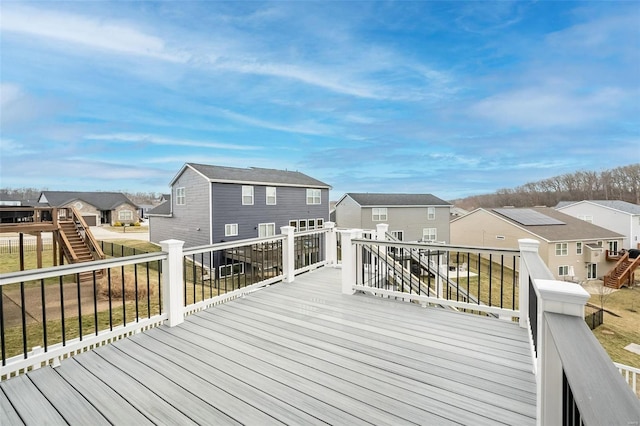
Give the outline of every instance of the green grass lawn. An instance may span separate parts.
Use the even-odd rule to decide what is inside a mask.
[[[623,348],[631,343],[640,344],[640,287],[623,288],[610,295],[605,304],[604,324],[594,330],[594,334],[613,361],[635,367],[640,369],[640,355],[630,352]],[[590,303],[600,306],[598,294],[591,297]]]

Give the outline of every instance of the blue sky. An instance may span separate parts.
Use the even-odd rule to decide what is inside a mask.
[[[219,2],[215,1],[57,2],[1,2],[0,7],[0,187],[33,187],[54,190],[108,190],[167,192],[170,180],[185,162],[298,170],[333,186],[332,200],[347,192],[393,192],[432,193],[446,200],[489,192],[579,170],[600,171],[640,161],[640,2],[505,1],[363,2]]]

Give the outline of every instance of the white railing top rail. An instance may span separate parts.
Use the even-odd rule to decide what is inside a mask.
[[[143,263],[166,259],[167,253],[161,252],[144,254],[86,262],[78,264],[70,264],[51,267],[0,274],[0,286],[24,282],[80,273],[127,265]]]
[[[184,249],[183,252],[184,256],[222,250],[226,250],[239,247],[242,247],[254,244],[276,242],[284,240],[286,237],[283,235],[278,235],[274,236],[254,238],[230,241],[208,245],[204,245]]]
[[[462,252],[470,252],[484,254],[494,254],[515,255],[519,255],[520,251],[517,249],[493,248],[445,244],[437,244],[422,242],[389,241],[383,240],[375,240],[360,238],[355,238],[350,241],[359,244],[369,244],[374,243],[380,246],[405,248],[408,249],[431,249],[435,251]]]

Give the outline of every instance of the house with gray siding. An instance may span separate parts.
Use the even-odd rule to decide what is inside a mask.
[[[167,239],[177,239],[185,241],[185,248],[228,241],[279,234],[282,226],[295,226],[298,231],[320,228],[329,220],[329,185],[297,171],[280,170],[260,168],[238,168],[190,163],[186,163],[170,182],[171,194],[168,200],[148,213],[149,221],[150,241],[157,243]]]
[[[449,224],[451,204],[431,194],[363,193],[346,193],[335,205],[336,226],[344,228],[375,229],[377,224],[384,223],[389,224],[389,232],[401,240],[406,241],[435,241],[448,243],[450,238]]]

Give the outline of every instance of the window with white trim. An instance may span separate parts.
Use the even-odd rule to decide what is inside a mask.
[[[301,231],[306,231],[307,229],[307,220],[303,219],[302,219],[300,220],[299,221],[299,226],[298,230]]]
[[[238,234],[238,224],[225,224],[225,236],[237,236]]]
[[[388,220],[387,208],[372,208],[372,220],[375,221],[384,221]]]
[[[308,219],[308,229],[310,230],[314,230],[316,228],[315,223],[315,219]]]
[[[568,243],[556,243],[555,246],[555,255],[558,256],[567,256],[568,254]]]
[[[176,188],[176,205],[186,205],[186,192],[184,187],[178,187],[180,188]]]
[[[423,241],[436,241],[437,239],[437,228],[424,228],[423,231]]]
[[[276,187],[266,187],[266,204],[269,205],[276,205]]]
[[[562,265],[558,267],[558,276],[568,276],[569,274],[569,266],[567,265]]]
[[[324,220],[323,218],[320,218],[316,219],[316,228],[319,229],[320,229],[324,227]]]
[[[219,267],[219,273],[221,278],[236,275],[240,275],[244,274],[244,263],[233,263],[235,264],[223,265]]]
[[[391,235],[400,241],[403,241],[404,237],[404,231],[400,230],[396,231],[391,231]]]
[[[289,222],[289,226],[296,228],[296,232],[298,229],[298,221],[296,220],[290,220]]]
[[[618,241],[608,241],[608,251],[611,253],[616,253],[618,250]]]
[[[252,186],[242,186],[242,205],[253,205],[254,203],[254,187]]]
[[[430,220],[435,220],[435,207],[427,207],[427,219]]]
[[[313,189],[310,188],[306,189],[306,204],[309,205],[321,204],[321,190],[319,189]]]
[[[262,223],[258,225],[258,237],[267,237],[275,235],[275,223]]]
[[[118,220],[123,221],[132,221],[133,219],[133,212],[130,210],[120,210],[118,213]]]
[[[577,242],[576,245],[576,254],[579,255],[583,254],[583,249],[582,242]]]

